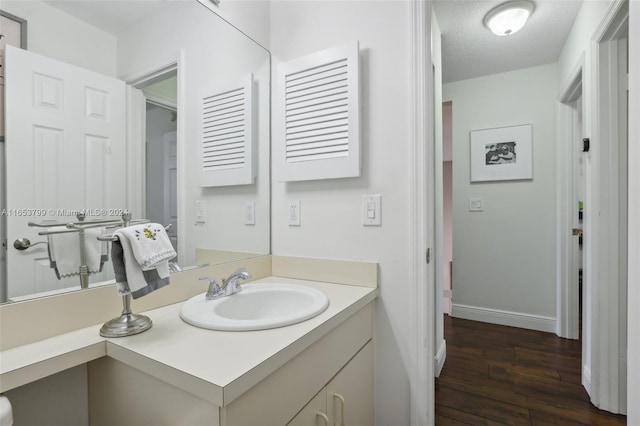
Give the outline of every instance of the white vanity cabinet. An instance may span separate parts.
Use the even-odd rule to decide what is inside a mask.
[[[286,426],[323,426],[327,425],[354,426],[368,426],[374,424],[374,418],[373,400],[374,396],[373,379],[373,345],[370,341],[365,347],[361,349],[337,375],[289,422]]]
[[[373,424],[373,304],[369,303],[347,318],[335,322],[331,329],[318,338],[309,333],[298,340],[310,339],[307,346],[274,370],[261,363],[232,382],[222,386],[222,404],[215,404],[207,390],[209,384],[203,382],[193,387],[185,386],[180,371],[172,370],[173,379],[169,381],[156,377],[151,368],[145,366],[143,371],[106,356],[89,364],[89,417],[91,426],[184,425],[243,426],[324,425],[324,420],[317,423],[315,418],[318,411],[325,413],[332,426],[340,423],[343,408],[335,394],[340,394],[346,402],[344,408],[345,426],[369,426]],[[258,374],[265,377],[256,383],[251,383],[252,377]],[[257,350],[248,345],[247,350]],[[279,356],[274,353],[270,358]]]

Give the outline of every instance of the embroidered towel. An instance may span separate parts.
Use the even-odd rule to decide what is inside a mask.
[[[50,263],[50,267],[54,269],[58,279],[61,279],[79,275],[80,259],[80,237],[78,232],[63,233],[48,235],[48,247]],[[94,274],[102,271],[103,264],[108,260],[108,251],[107,244],[96,239],[97,237],[105,232],[105,228],[91,228],[85,230],[85,258],[89,274]],[[50,231],[59,230],[59,228],[51,228]]]
[[[118,237],[119,241],[113,241],[111,250],[113,267],[118,291],[121,295],[129,294],[136,299],[167,285],[170,284],[168,260],[165,260],[159,263],[153,268],[146,271],[142,270],[133,252],[132,243],[129,237],[129,233],[123,233],[125,228],[115,232],[113,235]]]
[[[155,223],[147,223],[149,224],[137,225],[128,227],[118,230],[117,234],[126,236],[131,245],[132,251],[135,258],[143,271],[155,269],[158,264],[176,257],[176,253],[166,232],[162,225]]]

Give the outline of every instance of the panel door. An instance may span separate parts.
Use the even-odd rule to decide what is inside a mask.
[[[7,236],[8,240],[7,271],[9,298],[79,285],[79,277],[58,280],[49,265],[47,246],[42,244],[23,251],[13,249],[13,241],[24,236],[33,242],[46,241],[46,237],[37,234],[44,229],[27,226],[28,221],[51,223],[76,221],[75,216],[67,211],[90,209],[94,219],[111,209],[126,209],[126,133],[125,82],[20,49],[7,46],[6,57],[6,120]],[[112,267],[105,264],[102,276],[92,276],[90,282],[102,281],[110,278]]]

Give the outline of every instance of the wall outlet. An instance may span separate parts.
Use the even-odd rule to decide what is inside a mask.
[[[288,207],[287,216],[288,214],[288,222],[289,226],[301,226],[301,204],[300,200],[299,200],[289,202]]]
[[[249,201],[245,203],[244,211],[245,213],[245,225],[255,225],[255,208],[256,204],[255,201]]]

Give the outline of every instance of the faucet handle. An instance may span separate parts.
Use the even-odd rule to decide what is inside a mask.
[[[209,286],[207,292],[205,296],[207,300],[215,299],[215,298],[220,296],[223,293],[221,288],[218,284],[215,278],[208,276],[204,277],[200,277],[199,280],[205,280],[209,281]]]
[[[240,279],[246,280],[251,277],[250,273],[243,266],[235,271],[226,278],[222,280],[222,288],[226,287],[230,283],[235,286]]]

